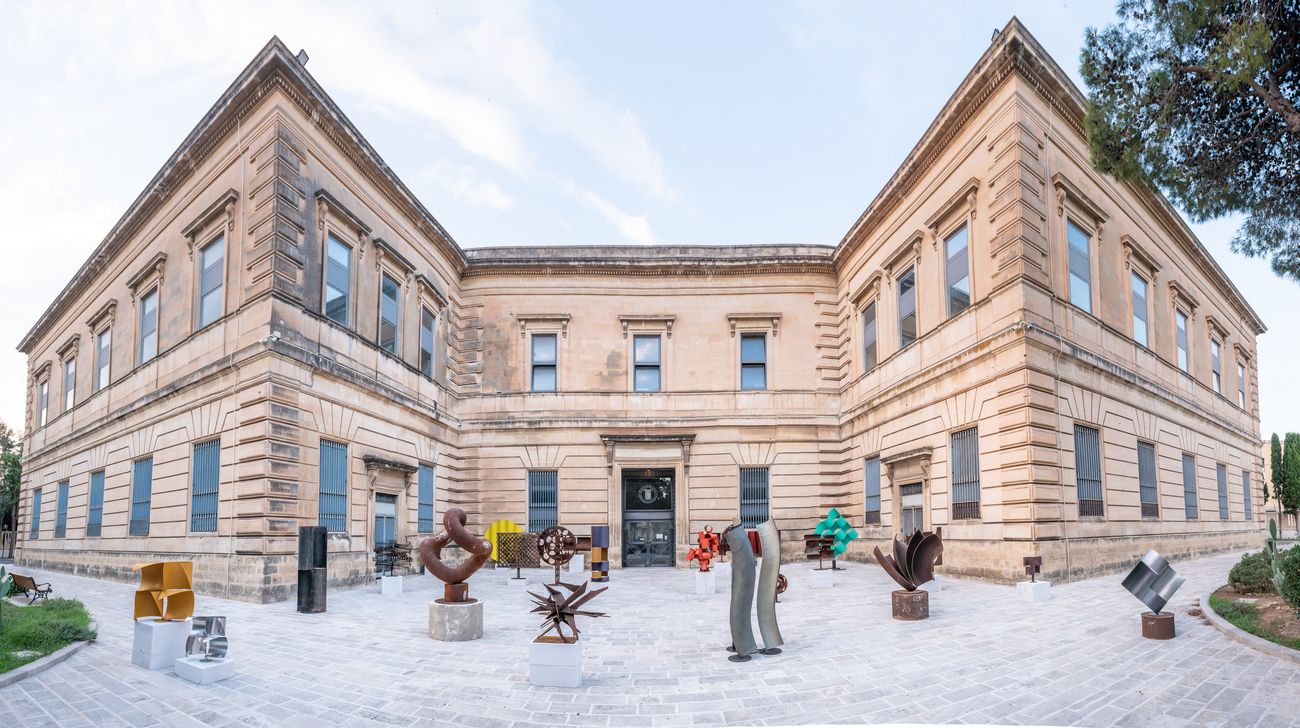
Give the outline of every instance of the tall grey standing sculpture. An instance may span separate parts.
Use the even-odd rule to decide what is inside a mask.
[[[1152,611],[1141,614],[1142,635],[1151,639],[1172,639],[1175,635],[1174,614],[1160,612],[1184,582],[1184,578],[1178,575],[1165,558],[1154,550],[1149,550],[1122,582],[1123,586]]]
[[[299,528],[298,549],[298,568],[297,611],[305,613],[320,613],[326,611],[327,575],[327,528],[323,526],[303,526]]]
[[[755,652],[769,655],[778,654],[783,641],[776,620],[775,606],[780,564],[779,533],[770,519],[757,528],[765,559],[756,583],[756,560],[752,545],[740,521],[736,520],[722,534],[732,556],[732,575],[730,613],[730,627],[732,642],[728,649],[735,653],[727,659],[736,662],[748,661]],[[760,651],[754,638],[751,611],[756,597],[758,601],[759,628],[765,647]]]

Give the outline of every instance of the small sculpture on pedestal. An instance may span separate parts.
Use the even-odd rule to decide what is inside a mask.
[[[920,589],[921,585],[931,581],[934,577],[933,568],[941,557],[943,548],[941,537],[936,533],[918,531],[912,533],[906,541],[896,537],[893,542],[893,555],[884,555],[878,547],[874,547],[874,556],[882,567],[903,589],[892,592],[892,614],[895,619],[910,621],[928,618],[928,592]]]
[[[228,641],[225,634],[226,616],[195,616],[192,621],[191,630],[186,642],[184,657],[176,660],[174,664],[176,675],[195,684],[209,684],[231,677],[234,673],[234,664],[227,658],[228,650]]]
[[[185,657],[185,645],[190,632],[187,622],[194,610],[194,595],[192,589],[192,562],[188,561],[135,564],[133,569],[141,572],[141,583],[134,596],[134,636],[132,650],[132,662],[147,669],[154,670],[170,667],[180,658]]]
[[[469,598],[467,579],[486,563],[492,551],[492,542],[473,536],[465,527],[467,519],[463,510],[452,506],[444,515],[442,531],[420,543],[419,551],[422,562],[434,576],[444,582],[444,596],[429,603],[429,634],[432,639],[443,641],[465,641],[483,637],[483,602]],[[444,563],[441,557],[441,550],[451,541],[468,553],[468,558],[455,566]]]
[[[699,560],[699,572],[710,572],[710,564],[717,554],[720,541],[719,536],[714,533],[712,526],[706,525],[697,535],[697,546],[688,551],[687,556],[688,562]]]
[[[1042,564],[1043,560],[1042,556],[1027,556],[1023,558],[1023,562],[1026,574],[1031,577],[1031,583],[1036,583],[1036,577],[1041,571]]]
[[[1160,612],[1184,582],[1184,578],[1178,575],[1165,558],[1154,550],[1149,550],[1122,582],[1123,586],[1151,610],[1141,615],[1142,634],[1145,638],[1165,640],[1175,637],[1174,614]]]
[[[1051,597],[1051,582],[1044,580],[1038,580],[1037,576],[1042,572],[1043,556],[1039,555],[1023,556],[1024,572],[1030,577],[1030,581],[1022,581],[1017,583],[1017,591],[1029,601],[1034,602],[1048,601]]]
[[[543,585],[547,596],[531,593],[535,606],[531,611],[543,615],[542,632],[529,644],[529,676],[531,684],[556,687],[578,687],[582,680],[582,656],[579,631],[576,624],[576,617],[605,617],[605,613],[581,610],[585,604],[608,588],[604,587],[588,592],[589,583],[578,585],[559,583],[555,585]],[[566,596],[557,586],[569,591]],[[565,626],[571,634],[565,637]],[[548,635],[552,631],[556,632],[554,636]]]

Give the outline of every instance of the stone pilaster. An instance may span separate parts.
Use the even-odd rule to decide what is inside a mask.
[[[248,223],[248,243],[250,247],[245,256],[248,271],[246,287],[247,301],[273,293],[299,303],[304,301],[304,256],[302,248],[305,242],[305,195],[302,176],[304,157],[301,147],[284,124],[274,123],[266,133],[253,144],[249,164],[254,173],[248,196],[252,203]]]

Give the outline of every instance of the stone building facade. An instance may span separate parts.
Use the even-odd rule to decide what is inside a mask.
[[[464,508],[478,530],[502,517],[536,528],[558,521],[582,534],[595,524],[610,524],[615,565],[680,565],[696,529],[774,517],[793,557],[801,536],[834,505],[861,531],[849,557],[861,559],[900,530],[944,528],[947,571],[996,580],[1016,579],[1023,555],[1042,554],[1048,578],[1067,579],[1123,568],[1151,546],[1175,558],[1258,543],[1262,527],[1256,344],[1265,325],[1164,198],[1094,172],[1082,126],[1084,98],[1026,30],[1015,20],[1002,30],[893,177],[836,246],[461,248],[401,182],[284,45],[272,39],[192,132],[20,344],[31,368],[18,563],[128,580],[132,563],[150,559],[191,558],[198,590],[265,602],[293,595],[298,525],[331,527],[330,581],[339,585],[369,580],[375,543],[423,539],[450,505]]]

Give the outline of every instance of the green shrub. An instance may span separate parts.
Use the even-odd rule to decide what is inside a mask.
[[[1300,613],[1300,545],[1278,553],[1277,561],[1282,574],[1282,582],[1280,592],[1283,599]]]
[[[1264,552],[1246,554],[1231,570],[1229,576],[1229,583],[1237,593],[1272,593],[1274,589],[1272,565]]]

